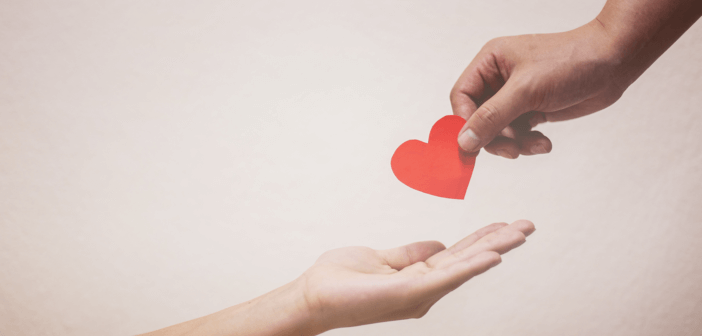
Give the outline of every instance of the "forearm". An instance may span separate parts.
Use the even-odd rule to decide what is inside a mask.
[[[638,77],[702,16],[702,1],[698,0],[608,0],[605,6],[594,22],[603,26],[609,39],[609,43],[614,56],[621,65],[618,77],[621,81],[620,85],[625,88],[635,81]]]
[[[248,336],[277,336],[294,335],[307,336],[315,335],[325,330],[316,329],[307,310],[304,295],[296,282],[293,282],[254,299],[209,315],[149,333],[141,336],[185,335]]]

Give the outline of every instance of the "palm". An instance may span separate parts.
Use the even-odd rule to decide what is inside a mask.
[[[365,313],[370,310],[392,311],[391,306],[396,302],[392,297],[398,290],[398,286],[406,286],[406,281],[400,277],[394,276],[399,271],[391,267],[382,257],[378,251],[364,247],[348,247],[330,251],[322,255],[312,268],[305,273],[308,278],[308,287],[315,298],[318,305],[329,311],[346,311],[339,317],[349,322],[345,323],[340,321],[344,326],[377,322],[382,320],[368,320]],[[378,319],[374,315],[371,319]]]
[[[494,224],[482,229],[448,249],[438,242],[422,242],[388,250],[376,250],[365,247],[351,247],[336,249],[323,254],[311,268],[302,275],[306,289],[307,299],[314,314],[327,317],[321,320],[335,321],[335,325],[327,328],[343,327],[423,316],[436,301],[472,277],[485,271],[500,262],[499,254],[504,253],[522,243],[525,237],[533,231],[533,224],[526,221],[519,221],[509,226],[505,224]]]

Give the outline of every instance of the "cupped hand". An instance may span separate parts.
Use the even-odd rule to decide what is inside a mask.
[[[387,250],[376,250],[365,247],[349,247],[332,250],[323,254],[297,281],[304,292],[310,315],[314,318],[315,329],[325,330],[387,321],[421,317],[442,297],[473,277],[486,271],[501,262],[501,255],[525,242],[525,238],[535,230],[532,222],[521,220],[508,225],[504,223],[491,224],[477,231],[447,249],[440,242],[432,241],[419,242]]]
[[[451,91],[450,97],[454,114],[464,117],[467,121],[458,138],[459,145],[469,153],[483,148],[490,153],[513,159],[521,155],[543,154],[551,151],[552,143],[547,137],[532,128],[542,122],[573,119],[601,110],[617,101],[632,80],[618,74],[619,64],[616,47],[603,27],[596,20],[573,31],[553,34],[538,34],[497,38],[486,44],[462,74]]]

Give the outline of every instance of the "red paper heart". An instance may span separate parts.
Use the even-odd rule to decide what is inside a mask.
[[[477,153],[466,153],[458,145],[457,140],[458,134],[465,123],[463,117],[450,115],[443,117],[434,124],[430,132],[428,144],[418,140],[408,140],[398,147],[391,160],[392,169],[396,177],[403,183],[412,188],[422,192],[436,196],[455,199],[464,199],[467,188],[474,168]]]

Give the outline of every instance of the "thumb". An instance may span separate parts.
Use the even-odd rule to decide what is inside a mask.
[[[480,106],[469,118],[459,134],[458,141],[460,147],[467,152],[475,152],[489,143],[506,127],[520,115],[531,110],[529,107],[527,93],[512,81],[508,81],[495,95]]]
[[[422,261],[424,261],[433,255],[445,249],[445,246],[441,243],[437,241],[422,241],[403,246],[385,250],[378,251],[382,258],[394,269],[400,270],[413,264]]]

